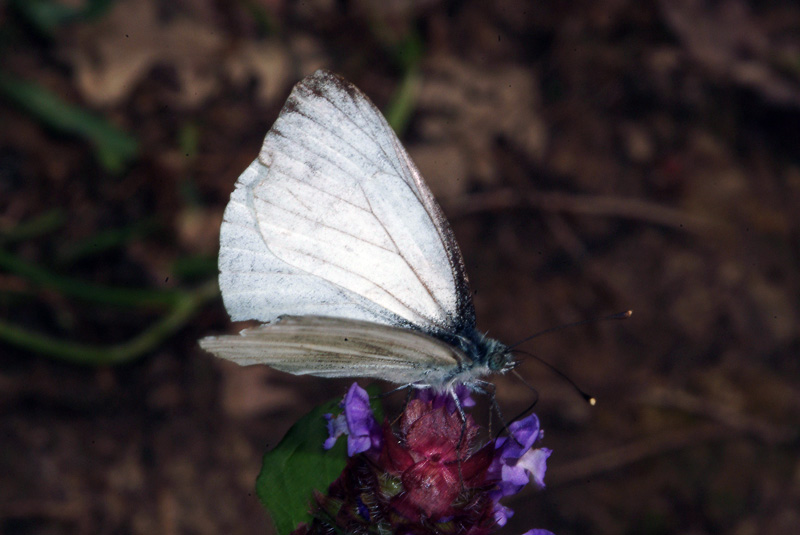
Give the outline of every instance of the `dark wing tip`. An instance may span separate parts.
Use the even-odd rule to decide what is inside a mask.
[[[297,88],[302,88],[319,97],[323,97],[331,91],[341,91],[345,93],[353,99],[368,99],[364,93],[353,84],[343,77],[333,72],[326,69],[319,69],[312,74],[306,77],[297,84]]]

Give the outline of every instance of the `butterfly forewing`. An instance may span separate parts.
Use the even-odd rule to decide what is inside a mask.
[[[220,285],[231,318],[272,321],[279,315],[324,315],[376,322],[388,325],[413,325],[425,331],[451,331],[474,324],[474,314],[461,256],[449,227],[426,185],[384,118],[366,96],[348,82],[327,71],[320,71],[298,83],[263,145],[259,158],[240,177],[221,226]]]
[[[254,162],[240,177],[226,209],[221,229],[219,263],[220,270],[219,283],[226,309],[234,321],[253,319],[268,322],[287,312],[298,315],[315,314],[346,317],[394,324],[401,321],[399,317],[380,307],[365,298],[309,273],[291,266],[278,258],[269,250],[260,231],[253,206],[252,188],[262,180],[262,167]]]

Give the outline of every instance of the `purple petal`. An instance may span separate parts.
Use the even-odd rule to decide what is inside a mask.
[[[456,410],[454,401],[450,392],[448,391],[442,392],[438,392],[432,388],[425,388],[423,389],[418,389],[416,392],[415,398],[427,403],[432,403],[432,409],[438,409],[444,406],[446,406],[449,412],[452,413]]]
[[[540,430],[538,417],[534,414],[529,415],[529,416],[511,424],[509,428],[510,437],[504,444],[503,450],[500,457],[507,458],[520,458],[527,451],[528,451],[540,436]]]
[[[357,502],[357,507],[358,513],[365,521],[370,521],[370,513],[369,509],[363,502],[361,498],[357,496],[356,498]]]
[[[518,485],[525,486],[529,481],[529,477],[524,468],[524,467],[504,465],[502,468],[502,481],[505,483],[509,483],[513,485]]]
[[[327,421],[327,426],[329,437],[325,441],[323,445],[324,449],[327,450],[331,449],[335,444],[337,440],[341,435],[346,434],[348,430],[345,416],[341,414],[334,418],[332,414],[329,413],[324,415]]]
[[[414,398],[419,400],[425,403],[429,402],[435,399],[436,395],[435,391],[431,388],[419,388],[414,390]]]
[[[352,457],[356,454],[364,452],[370,449],[372,443],[371,439],[369,435],[365,436],[360,436],[348,435],[348,456]]]
[[[370,406],[368,393],[356,383],[353,383],[344,399],[344,413],[348,430],[348,455],[351,456],[369,450],[372,446],[380,447],[380,428],[374,417]]]
[[[359,436],[368,435],[374,421],[371,408],[369,404],[369,396],[367,392],[356,383],[353,383],[345,397],[344,402],[345,416],[347,421],[347,425],[350,435],[354,435]]]
[[[415,391],[414,397],[426,403],[432,402],[432,408],[437,409],[445,405],[451,414],[457,410],[454,397],[457,396],[462,407],[467,408],[475,406],[476,402],[471,396],[471,391],[465,384],[459,384],[454,389],[443,392],[438,392],[432,388],[422,388]]]
[[[545,447],[533,450],[529,450],[517,461],[516,468],[521,468],[525,470],[530,478],[530,481],[533,482],[541,488],[544,487],[544,477],[546,469],[546,461],[553,451]]]
[[[528,531],[521,535],[554,535],[553,533],[547,530],[541,529],[533,529]]]
[[[501,478],[497,485],[499,494],[498,498],[514,495],[527,485],[529,481],[528,475],[523,468],[514,466],[503,465],[501,469]]]
[[[495,503],[494,506],[493,516],[496,523],[499,527],[505,526],[509,518],[513,517],[514,511],[498,503]]]
[[[454,389],[455,393],[458,397],[461,403],[462,407],[466,408],[470,408],[475,406],[476,404],[475,400],[471,396],[472,391],[464,384],[459,384]]]

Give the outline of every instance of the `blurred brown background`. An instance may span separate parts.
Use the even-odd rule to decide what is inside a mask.
[[[195,340],[210,333],[234,332],[215,290],[215,260],[221,214],[238,174],[253,160],[293,83],[322,66],[350,78],[387,113],[449,216],[465,256],[481,328],[509,343],[548,327],[632,308],[632,320],[591,325],[543,337],[525,346],[562,369],[600,401],[588,408],[565,383],[533,361],[521,364],[520,372],[542,395],[536,408],[552,449],[545,492],[528,492],[507,504],[518,512],[502,533],[515,534],[536,526],[566,534],[794,534],[800,521],[798,271],[800,251],[800,6],[790,1],[691,0],[562,2],[397,0],[80,1],[22,0],[3,2],[0,15],[0,530],[16,534],[252,534],[272,532],[253,490],[261,456],[303,412],[343,392],[348,383],[293,377],[263,368],[238,369],[199,351]],[[499,401],[507,416],[525,407],[533,394],[515,378],[497,378]]]

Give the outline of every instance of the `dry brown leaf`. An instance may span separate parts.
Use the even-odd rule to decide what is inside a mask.
[[[288,53],[284,46],[276,42],[263,42],[249,41],[225,62],[225,71],[232,82],[238,86],[245,86],[251,78],[258,81],[258,90],[257,95],[260,102],[266,105],[284,97],[285,87],[292,74]]]
[[[498,137],[502,137],[510,144],[533,160],[538,160],[543,156],[547,141],[546,130],[540,114],[540,105],[536,81],[529,70],[515,67],[506,67],[490,73],[483,69],[452,58],[439,57],[426,64],[419,100],[420,112],[420,128],[424,141],[434,149],[444,146],[448,152],[448,169],[459,173],[469,169],[470,177],[485,183],[495,182],[498,174],[492,152]],[[435,165],[426,177],[434,184],[438,181],[453,182],[455,178],[450,172],[440,177]],[[451,154],[454,146],[461,154]],[[467,185],[462,181],[462,191]]]
[[[195,253],[208,254],[216,253],[219,241],[219,230],[223,215],[220,211],[192,207],[182,209],[178,214],[176,220],[176,230],[179,242],[187,249]]]
[[[742,86],[756,91],[768,100],[781,105],[800,106],[800,73],[796,66],[796,58],[800,50],[800,34],[793,28],[769,27],[754,14],[742,0],[727,0],[720,2],[711,2],[707,0],[661,0],[660,4],[667,23],[683,43],[691,57],[703,67],[715,74]],[[792,75],[787,76],[787,71],[793,71]]]
[[[98,106],[108,106],[125,100],[142,80],[150,74],[155,66],[166,66],[174,70],[179,88],[174,101],[175,105],[187,108],[197,107],[218,91],[222,80],[228,79],[235,85],[244,85],[254,78],[259,84],[259,97],[268,103],[280,93],[289,76],[289,58],[286,49],[276,41],[262,42],[248,40],[241,47],[231,47],[229,41],[234,40],[206,19],[201,9],[166,20],[160,19],[152,2],[119,1],[108,15],[96,23],[76,28],[65,53],[74,66],[77,86],[85,99]]]

